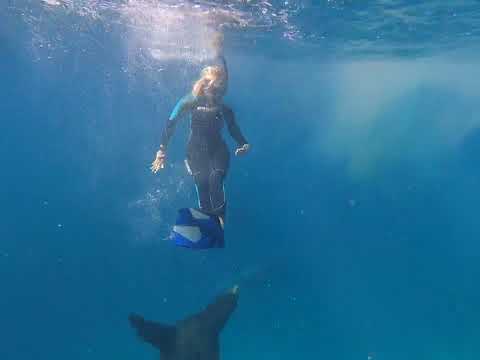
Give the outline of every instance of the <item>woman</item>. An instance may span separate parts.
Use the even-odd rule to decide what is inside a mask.
[[[221,131],[225,122],[230,133],[238,145],[234,155],[242,155],[248,151],[250,147],[236,123],[233,111],[223,103],[223,96],[225,89],[226,74],[222,66],[208,66],[202,70],[200,79],[195,83],[191,92],[179,101],[170,116],[162,136],[161,144],[151,167],[152,172],[156,173],[165,166],[167,146],[177,123],[184,114],[191,114],[190,134],[187,149],[187,158],[185,162],[189,173],[193,176],[196,185],[200,209],[206,213],[218,216],[221,225],[224,226],[226,205],[223,183],[228,170],[230,157],[228,149],[221,135]]]

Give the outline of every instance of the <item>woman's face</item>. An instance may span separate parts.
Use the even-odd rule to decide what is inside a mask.
[[[206,87],[204,93],[207,98],[211,101],[220,101],[222,97],[222,93],[221,88],[218,83],[214,82],[216,83],[211,84],[210,86]]]

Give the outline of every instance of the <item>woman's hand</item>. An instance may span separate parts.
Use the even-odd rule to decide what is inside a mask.
[[[237,148],[235,152],[235,155],[238,156],[243,155],[247,152],[248,152],[250,148],[250,144],[245,144],[242,146]]]
[[[164,168],[165,166],[166,154],[164,150],[165,149],[160,148],[156,154],[156,158],[155,159],[152,163],[151,168],[150,168],[153,173],[156,174],[159,170]]]

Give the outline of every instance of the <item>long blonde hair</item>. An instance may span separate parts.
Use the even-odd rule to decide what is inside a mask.
[[[205,96],[205,89],[216,88],[221,88],[224,84],[226,75],[223,68],[219,66],[207,66],[201,71],[201,75],[199,79],[194,83],[192,90],[192,94],[195,96]]]

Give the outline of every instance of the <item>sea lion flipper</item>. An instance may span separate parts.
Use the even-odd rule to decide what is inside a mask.
[[[138,335],[141,339],[159,349],[161,353],[168,353],[174,350],[175,344],[176,330],[174,326],[167,325],[151,321],[146,320],[141,316],[137,314],[130,314],[129,321],[131,326],[136,329]]]
[[[217,297],[214,302],[208,305],[199,315],[203,320],[214,332],[219,333],[221,332],[237,305],[238,299],[238,286],[236,286],[228,292],[224,294]]]

